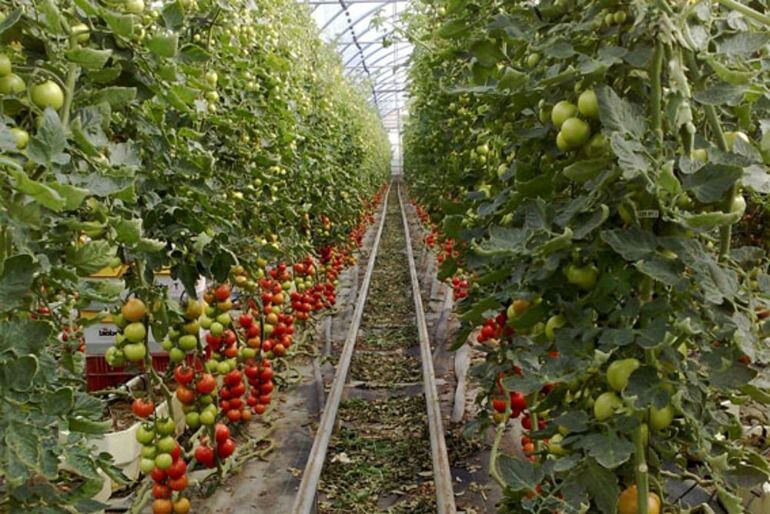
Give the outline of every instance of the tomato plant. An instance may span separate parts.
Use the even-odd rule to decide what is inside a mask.
[[[456,302],[464,325],[455,344],[480,343],[486,360],[474,369],[484,391],[479,397],[478,425],[496,424],[499,439],[508,426],[506,393],[523,394],[527,406],[520,419],[532,450],[524,461],[492,451],[491,474],[506,490],[506,512],[619,512],[674,512],[689,506],[660,504],[666,482],[693,475],[730,512],[741,512],[740,488],[766,481],[770,468],[757,450],[741,441],[741,421],[727,409],[730,400],[766,403],[767,324],[762,316],[770,299],[767,251],[745,224],[736,236],[732,228],[747,212],[756,219],[770,189],[767,129],[768,105],[759,99],[767,94],[767,15],[734,1],[615,2],[602,0],[544,0],[537,3],[455,0],[419,3],[406,22],[416,48],[411,68],[411,112],[405,135],[405,169],[410,189],[433,232],[458,243],[441,261],[441,276],[450,277],[459,272],[475,277],[467,295]]]

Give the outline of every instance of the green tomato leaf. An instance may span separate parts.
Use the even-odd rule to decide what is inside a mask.
[[[616,433],[611,432],[607,434],[594,433],[578,437],[573,444],[574,447],[584,449],[588,455],[592,457],[604,468],[610,470],[615,468],[626,462],[630,458],[634,451],[634,445],[629,441],[618,437]]]
[[[78,272],[83,275],[90,275],[106,267],[116,255],[116,248],[107,241],[103,240],[95,240],[81,245],[68,247],[65,252],[68,264],[75,267]]]
[[[123,107],[131,103],[136,97],[137,93],[137,89],[133,87],[122,87],[114,86],[101,89],[95,94],[93,99],[95,103],[106,103],[115,108]]]
[[[637,139],[641,139],[646,131],[647,128],[644,116],[638,106],[626,100],[619,97],[611,87],[607,86],[601,86],[596,89],[597,98],[599,105],[599,113],[603,129],[619,133],[622,135],[628,134]]]
[[[513,458],[504,454],[499,458],[499,470],[502,477],[508,487],[515,491],[534,491],[542,480],[544,475],[540,466],[527,460],[523,459]]]
[[[694,174],[684,176],[683,183],[685,190],[692,192],[698,200],[704,203],[713,203],[724,199],[725,195],[742,176],[743,172],[742,168],[720,164],[708,163]]]
[[[171,34],[156,34],[147,41],[146,45],[149,50],[160,57],[171,58],[177,54],[178,48],[178,35],[173,33]]]
[[[126,38],[131,38],[134,34],[134,16],[127,14],[123,14],[103,9],[101,13],[101,16],[109,26],[112,31],[117,35]]]
[[[53,164],[65,165],[69,162],[70,156],[64,152],[68,146],[64,129],[62,124],[56,111],[49,107],[44,112],[42,118],[42,122],[36,133],[30,140],[28,150],[28,156],[36,163],[46,167],[51,168]]]
[[[618,499],[620,492],[618,485],[618,479],[614,472],[598,464],[594,461],[590,460],[584,472],[580,473],[578,479],[583,486],[589,491],[595,502],[597,507],[602,514],[616,514]]]
[[[627,229],[620,229],[606,230],[602,231],[600,237],[606,243],[618,254],[628,261],[635,261],[649,257],[655,253],[657,246],[657,241],[653,233],[635,227],[631,227]]]
[[[9,169],[9,174],[13,181],[14,188],[20,192],[28,195],[46,208],[56,212],[62,211],[65,207],[67,203],[59,194],[56,190],[49,186],[31,179],[22,171],[13,169]]]
[[[66,54],[68,60],[85,68],[97,70],[103,68],[111,56],[112,54],[112,50],[98,50],[86,47],[69,50]]]
[[[0,274],[0,312],[4,312],[16,308],[21,305],[25,295],[28,293],[33,281],[34,272],[37,268],[31,255],[22,254],[13,256],[6,259],[2,262],[2,274]]]

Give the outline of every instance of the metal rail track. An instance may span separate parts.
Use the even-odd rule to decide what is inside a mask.
[[[292,514],[310,514],[315,512],[318,486],[347,378],[375,264],[388,207],[388,197],[393,184],[391,183],[384,197],[381,217],[355,306],[353,315],[336,370],[335,375],[292,509]],[[398,198],[404,229],[416,318],[419,336],[423,376],[423,386],[427,408],[437,509],[438,514],[455,514],[456,510],[452,485],[452,478],[445,441],[428,334],[406,216],[400,187],[397,183]]]

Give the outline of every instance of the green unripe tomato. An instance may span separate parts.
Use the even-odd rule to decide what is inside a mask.
[[[138,362],[144,359],[146,355],[147,351],[146,347],[143,343],[140,342],[136,343],[129,343],[124,346],[123,351],[127,360],[131,362]]]
[[[169,356],[169,360],[174,363],[178,363],[182,362],[185,358],[185,352],[181,349],[177,347],[172,347],[168,352]]]
[[[147,333],[145,325],[141,322],[133,322],[126,326],[123,331],[124,335],[129,342],[137,343],[145,340]]]
[[[206,316],[202,316],[199,320],[199,324],[202,329],[208,330],[210,329],[213,322],[214,321],[210,318]]]
[[[570,148],[569,144],[564,140],[563,135],[560,131],[557,135],[556,139],[556,143],[557,147],[560,151],[565,152],[569,150]]]
[[[217,372],[220,374],[225,374],[229,373],[230,369],[230,365],[227,361],[223,361],[218,364],[217,368]]]
[[[23,79],[14,73],[11,73],[0,78],[0,93],[8,95],[9,94],[20,94],[26,90],[26,85]]]
[[[5,54],[3,52],[0,56],[0,76],[4,77],[10,75],[12,71],[12,64],[10,58]]]
[[[578,110],[580,114],[588,118],[599,118],[599,109],[597,96],[593,90],[589,89],[582,92],[578,99]]]
[[[141,458],[153,459],[157,456],[157,448],[151,444],[143,445],[141,449]]]
[[[569,101],[562,100],[554,106],[551,112],[551,121],[557,128],[561,128],[562,124],[568,119],[574,117],[577,113],[577,107]]]
[[[173,419],[166,417],[164,418],[156,419],[155,425],[157,433],[164,435],[169,435],[174,433],[176,429],[175,423]]]
[[[60,86],[51,80],[49,80],[42,83],[34,85],[31,89],[30,94],[32,102],[40,109],[44,109],[50,107],[56,110],[60,109],[64,103],[64,94]]]
[[[29,141],[29,135],[27,131],[17,127],[9,129],[14,138],[16,144],[16,148],[20,150],[26,148]]]
[[[224,326],[228,326],[232,321],[232,319],[229,313],[225,312],[226,313],[219,314],[216,319],[216,322]]]
[[[599,421],[603,421],[610,418],[615,412],[623,406],[622,400],[613,392],[605,392],[595,399],[593,409],[595,418]]]
[[[161,348],[168,352],[173,348],[174,348],[174,344],[170,339],[166,338],[160,344]]]
[[[214,424],[216,420],[216,415],[210,411],[206,410],[199,415],[199,420],[202,425],[209,426]]]
[[[162,438],[158,441],[156,445],[159,453],[169,453],[176,448],[176,440],[171,436],[169,435]]]
[[[535,52],[533,52],[527,56],[526,63],[527,66],[531,68],[536,66],[540,61],[541,57],[539,53]]]
[[[566,319],[562,314],[557,314],[552,316],[547,320],[544,331],[547,339],[552,342],[555,338],[555,330],[563,327],[566,323]]]
[[[606,373],[607,382],[614,391],[622,392],[626,388],[631,374],[640,367],[640,361],[634,358],[630,358],[613,361],[609,366]]]
[[[659,431],[663,430],[669,426],[673,420],[675,413],[674,409],[670,404],[659,410],[654,406],[650,407],[649,412],[650,416],[649,423],[650,428],[656,431]]]
[[[575,285],[584,290],[592,290],[596,283],[598,278],[598,269],[592,264],[580,267],[573,264],[567,266],[566,271],[567,281],[571,284]]]
[[[141,424],[137,430],[136,435],[136,441],[143,445],[148,445],[154,441],[155,435],[155,431],[153,426],[149,424]]]
[[[606,153],[607,147],[607,143],[602,133],[599,132],[595,134],[590,138],[588,142],[583,148],[584,151],[587,157],[592,158],[600,157]]]
[[[221,336],[224,331],[224,325],[218,322],[213,322],[210,327],[210,331],[212,335],[217,336]]]
[[[590,126],[581,119],[574,117],[566,119],[562,124],[560,132],[563,138],[564,142],[568,144],[571,148],[577,148],[582,146],[587,143],[591,135]]]
[[[200,414],[195,411],[191,411],[186,414],[185,421],[187,426],[191,428],[196,428],[201,425],[200,418]]]
[[[619,11],[615,13],[614,12],[613,19],[614,23],[619,25],[624,23],[627,19],[627,13],[623,11]]]
[[[210,71],[206,73],[204,77],[206,81],[211,87],[215,87],[218,81],[218,76],[216,72],[214,71]]]
[[[564,438],[559,432],[551,437],[548,443],[548,449],[550,453],[554,455],[559,456],[567,455],[570,452],[562,446],[561,443]]]
[[[126,365],[126,360],[125,355],[123,351],[115,347],[111,347],[107,349],[105,355],[105,359],[108,365],[112,367],[122,367]]]
[[[151,472],[155,467],[155,463],[154,459],[150,458],[142,458],[140,462],[140,470],[143,474],[147,474]]]
[[[164,470],[170,468],[173,463],[173,457],[168,453],[160,453],[155,459],[155,464],[159,469]]]
[[[604,20],[605,25],[610,26],[614,24],[615,22],[613,13],[609,13],[605,15]]]
[[[198,338],[194,335],[188,335],[183,336],[179,338],[178,344],[181,349],[185,351],[191,351],[197,348],[198,344]]]

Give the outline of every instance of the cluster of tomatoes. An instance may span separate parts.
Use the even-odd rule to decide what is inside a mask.
[[[231,435],[230,429],[224,423],[219,423],[215,426],[214,435],[214,442],[216,446],[216,450],[210,446],[210,437],[204,436],[200,439],[200,443],[196,448],[194,452],[195,460],[208,468],[212,468],[216,466],[217,459],[222,460],[226,459],[234,453],[236,448],[235,442]]]
[[[170,362],[174,363],[178,363],[183,361],[187,355],[198,350],[200,326],[199,319],[203,311],[203,307],[202,303],[193,299],[186,301],[184,312],[184,321],[177,323],[170,328],[167,335],[161,343],[161,347],[168,352]]]
[[[115,339],[115,345],[109,348],[105,355],[105,359],[110,366],[121,367],[125,365],[127,361],[136,363],[144,360],[147,354],[147,347],[146,343],[147,331],[145,323],[146,307],[143,301],[137,298],[131,298],[125,302],[120,311],[113,316],[113,321],[118,329]]]
[[[477,342],[482,343],[497,341],[504,336],[513,336],[513,329],[507,326],[507,316],[504,310],[495,317],[485,320],[476,338]]]
[[[216,422],[217,410],[215,402],[217,382],[214,376],[209,373],[201,372],[197,373],[192,367],[185,365],[178,365],[174,371],[174,377],[177,383],[175,395],[181,404],[185,417],[186,425],[191,428],[196,428],[201,425],[210,426]]]
[[[273,380],[274,374],[270,361],[264,358],[260,363],[253,362],[245,367],[244,372],[248,380],[250,388],[247,404],[252,407],[255,413],[259,415],[264,414],[271,401],[271,394],[274,389],[274,384]]]
[[[453,291],[453,300],[460,300],[468,296],[469,289],[470,287],[470,283],[468,279],[462,277],[462,276],[458,274],[453,276],[451,280],[451,284]]]
[[[207,291],[204,295],[206,306],[204,310],[204,316],[201,317],[200,326],[209,331],[206,335],[206,360],[205,367],[211,373],[226,374],[237,368],[237,358],[239,354],[238,340],[233,327],[233,321],[230,312],[234,306],[231,296],[232,292],[230,284],[225,283]]]
[[[134,414],[145,421],[137,428],[136,439],[142,446],[141,451],[140,470],[144,473],[150,475],[153,481],[152,495],[155,499],[153,506],[153,512],[171,512],[167,509],[176,509],[178,504],[181,512],[189,512],[189,500],[178,495],[176,501],[172,502],[171,498],[174,493],[179,493],[188,487],[187,464],[183,457],[181,447],[175,438],[176,426],[174,420],[168,417],[155,417],[155,405],[151,399],[136,398],[132,404],[132,410]]]

